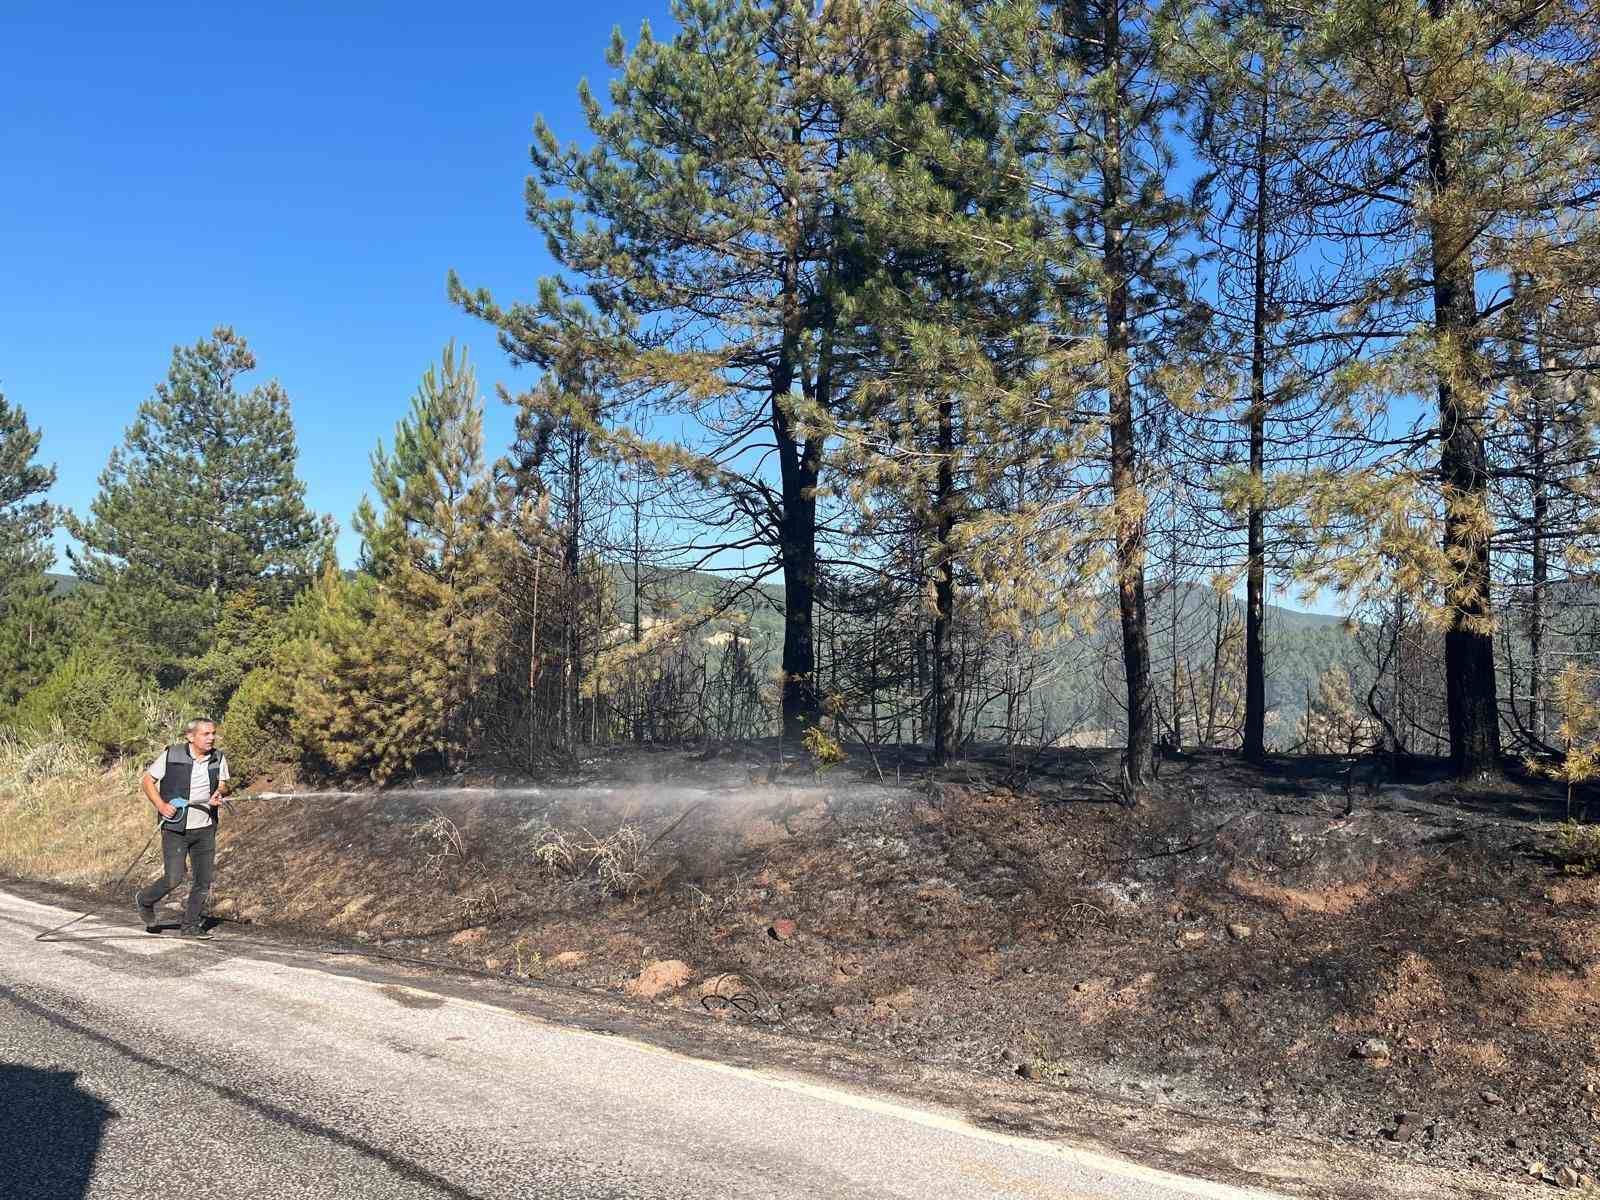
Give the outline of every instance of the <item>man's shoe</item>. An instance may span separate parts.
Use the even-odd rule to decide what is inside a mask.
[[[157,916],[154,907],[141,903],[139,899],[140,891],[135,891],[134,896],[134,904],[146,932],[153,933],[158,931]]]
[[[212,934],[208,931],[202,928],[182,927],[179,931],[179,936],[186,939],[193,940],[212,940]]]

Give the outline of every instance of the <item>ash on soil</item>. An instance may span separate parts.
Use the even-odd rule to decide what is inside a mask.
[[[314,807],[279,800],[244,806],[227,825],[215,905],[221,916],[332,932],[401,953],[641,997],[713,1019],[760,1023],[927,1063],[1207,1115],[1439,1167],[1595,1175],[1600,1141],[1600,878],[1565,877],[1547,854],[1557,796],[1533,780],[1463,790],[1431,763],[1393,780],[1368,763],[1299,758],[1250,767],[1225,754],[1185,754],[1165,763],[1155,790],[1133,809],[1118,803],[1117,752],[1054,751],[1017,762],[999,752],[932,774],[909,752],[858,756],[819,777],[801,764],[775,769],[769,745],[630,753],[588,763],[559,781],[471,775]]]

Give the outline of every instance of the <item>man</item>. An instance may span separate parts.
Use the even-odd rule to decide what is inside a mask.
[[[226,758],[214,749],[216,727],[213,719],[202,717],[189,720],[184,728],[185,742],[173,745],[158,755],[141,777],[141,789],[159,814],[164,868],[163,877],[135,894],[134,900],[147,932],[157,933],[156,905],[185,879],[185,859],[194,875],[179,935],[204,940],[210,936],[203,928],[204,907],[213,878],[218,813],[230,775]]]

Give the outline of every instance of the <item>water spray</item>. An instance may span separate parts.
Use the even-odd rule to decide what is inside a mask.
[[[516,786],[400,787],[389,789],[360,791],[346,790],[320,790],[285,792],[269,791],[230,797],[227,803],[238,803],[249,800],[318,800],[341,799],[424,799],[490,797],[544,797],[552,794],[551,789],[526,785]],[[594,789],[594,794],[602,794],[602,789]]]
[[[355,798],[372,794],[353,791],[324,790],[320,791],[286,792],[261,792],[227,799],[229,804],[237,803],[243,800],[295,800]]]
[[[267,791],[226,796],[219,805],[229,807],[249,801],[322,801],[374,799],[433,800],[489,796],[530,798],[535,797],[547,798],[568,790],[526,786],[492,786],[422,787],[362,791],[346,790]],[[696,787],[687,789],[648,784],[639,784],[655,793],[656,800],[668,800],[674,792],[678,798],[698,797],[645,846],[645,854],[677,830],[691,816],[724,792],[738,792],[739,788]],[[113,891],[121,888],[134,868],[142,861],[156,839],[154,832],[112,886]],[[36,941],[58,940],[56,935],[92,915],[86,912],[61,925],[37,936]],[[620,789],[613,787],[579,789],[592,797],[616,797]]]

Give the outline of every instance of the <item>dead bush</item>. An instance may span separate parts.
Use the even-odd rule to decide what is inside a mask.
[[[554,875],[573,877],[593,876],[607,892],[620,897],[636,895],[643,880],[642,865],[648,843],[642,829],[632,823],[624,823],[611,835],[601,838],[585,828],[579,836],[570,836],[554,826],[546,826],[539,834],[533,852],[537,861]]]
[[[442,874],[447,862],[453,858],[458,862],[464,862],[467,856],[463,837],[455,823],[438,809],[430,809],[431,817],[412,826],[409,837],[422,846],[426,854],[425,869],[432,874]]]
[[[548,825],[537,837],[533,852],[535,859],[553,875],[567,875],[579,873],[581,866],[576,845],[561,830]]]
[[[485,884],[480,891],[459,897],[457,901],[462,920],[470,924],[484,924],[494,921],[502,914],[503,904],[499,891],[491,884]]]

